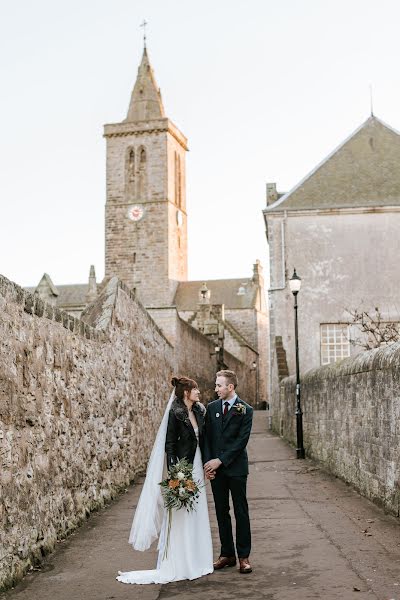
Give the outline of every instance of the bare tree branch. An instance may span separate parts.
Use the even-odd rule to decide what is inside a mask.
[[[376,306],[372,313],[358,309],[345,309],[352,319],[351,323],[358,329],[362,336],[349,340],[352,345],[361,347],[367,350],[380,347],[380,346],[395,342],[400,340],[400,318],[398,322],[384,322],[379,308]]]

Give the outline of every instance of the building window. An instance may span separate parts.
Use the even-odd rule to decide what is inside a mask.
[[[146,164],[147,158],[146,154],[146,150],[142,147],[139,153],[139,165],[138,180],[139,178],[138,185],[138,199],[142,201],[146,199],[147,195],[147,175],[146,171],[147,169]]]
[[[181,160],[179,155],[175,151],[175,203],[180,209],[182,206],[182,185],[181,164]]]
[[[135,194],[135,151],[133,147],[128,147],[126,153],[125,183],[126,191],[129,197],[129,198],[133,198]]]
[[[321,364],[323,365],[331,363],[350,356],[349,326],[346,324],[332,323],[334,324],[321,324]]]
[[[130,148],[128,152],[128,182],[130,183],[134,183],[135,177],[135,156],[134,149]]]

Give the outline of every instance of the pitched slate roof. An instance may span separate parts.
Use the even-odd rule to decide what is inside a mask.
[[[226,309],[251,308],[255,307],[257,295],[257,287],[253,282],[251,278],[243,278],[241,279],[211,280],[180,282],[175,295],[174,303],[179,311],[185,311],[196,310],[199,302],[199,291],[203,284],[205,282],[211,293],[210,304],[224,304]]]
[[[87,303],[85,298],[88,291],[88,284],[70,284],[68,285],[57,285],[56,290],[57,288],[58,293],[56,303],[57,307],[80,306],[85,306]],[[32,293],[36,291],[37,286],[33,287],[25,287],[26,290]]]
[[[85,297],[88,291],[88,284],[69,284],[71,285],[66,285],[56,286],[59,292],[59,296],[57,302],[58,305],[62,304],[63,306],[68,305],[85,305],[86,303]]]
[[[400,205],[400,134],[374,116],[371,116],[320,164],[291,190],[265,209],[264,213],[283,210],[296,210],[330,208],[396,206]]]

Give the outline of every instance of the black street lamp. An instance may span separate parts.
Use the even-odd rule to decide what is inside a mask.
[[[222,344],[219,346],[215,346],[215,351],[217,359],[217,367],[218,371],[223,369],[224,367],[224,348]]]
[[[255,393],[255,409],[258,410],[259,406],[259,380],[258,361],[258,357],[257,355],[257,359],[253,361],[251,367],[251,371],[255,371],[255,384],[256,388]]]
[[[297,296],[301,287],[301,279],[297,274],[294,268],[294,272],[289,282],[290,289],[294,297],[295,327],[295,340],[296,362],[296,412],[297,446],[296,451],[298,459],[305,459],[305,452],[303,444],[303,428],[301,404],[300,383],[299,360],[298,335],[298,311]]]

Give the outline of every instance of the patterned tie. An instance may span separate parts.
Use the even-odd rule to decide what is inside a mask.
[[[223,416],[226,416],[228,412],[229,404],[229,402],[227,401],[224,402]]]

